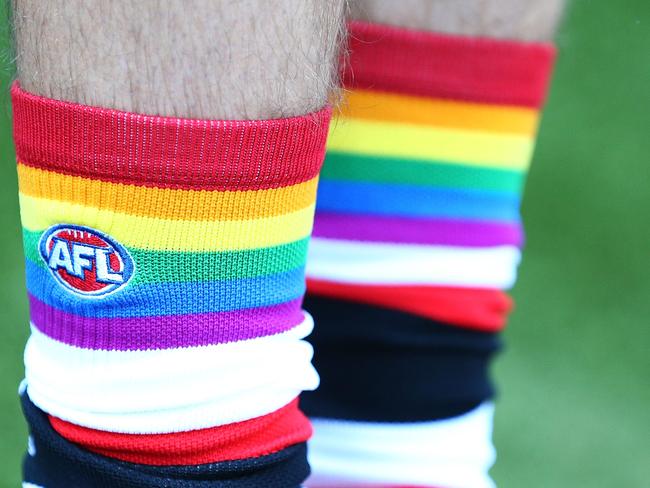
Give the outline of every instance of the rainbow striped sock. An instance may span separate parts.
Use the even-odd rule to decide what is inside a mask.
[[[476,487],[492,485],[487,474],[494,457],[490,439],[493,390],[488,375],[490,359],[500,346],[497,332],[504,326],[511,303],[505,291],[514,284],[522,240],[519,203],[554,54],[551,45],[465,38],[355,22],[350,25],[350,64],[344,75],[348,98],[332,127],[319,189],[316,217],[307,270],[309,295],[306,305],[320,325],[312,339],[316,349],[315,364],[322,378],[320,390],[303,396],[302,404],[309,415],[315,417],[311,459],[315,474],[309,486],[433,486]]]
[[[25,465],[25,481],[45,488],[160,486],[299,486],[308,473],[304,444],[312,429],[297,407],[297,395],[318,385],[318,377],[311,365],[312,347],[302,339],[312,331],[312,318],[301,310],[306,252],[312,224],[316,186],[329,122],[329,109],[301,117],[263,121],[208,121],[145,116],[46,99],[24,92],[16,84],[12,91],[21,206],[32,331],[25,353],[27,391],[22,398],[33,441]]]

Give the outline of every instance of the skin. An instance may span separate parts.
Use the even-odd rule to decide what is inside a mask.
[[[386,0],[355,0],[351,5],[351,16],[356,19],[417,29],[464,35],[515,39],[525,41],[548,41],[552,39],[562,15],[565,0]]]
[[[323,107],[336,83],[336,63],[343,34],[344,0],[15,0],[13,5],[18,78],[24,89],[47,97],[134,112],[171,116],[220,119],[252,119],[284,117],[308,113]]]
[[[18,79],[26,90],[48,97],[92,105],[158,115],[218,119],[254,119],[287,117],[317,110],[336,95],[336,63],[344,34],[345,0],[83,0],[13,0]],[[351,18],[441,32],[535,41],[551,40],[561,16],[564,0],[350,0]]]

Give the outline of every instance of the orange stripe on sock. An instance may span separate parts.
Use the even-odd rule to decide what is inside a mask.
[[[521,134],[535,136],[538,123],[538,112],[532,108],[464,102],[398,94],[369,90],[354,90],[346,93],[346,99],[341,110],[341,116],[348,117],[416,124],[504,133]]]
[[[132,215],[174,220],[202,221],[246,220],[283,215],[303,209],[313,204],[316,196],[317,178],[291,186],[281,188],[261,190],[235,191],[183,190],[179,189],[150,187],[109,182],[64,174],[35,168],[19,163],[18,174],[21,194],[44,199],[70,202]]]

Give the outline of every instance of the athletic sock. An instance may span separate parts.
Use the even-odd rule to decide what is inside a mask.
[[[487,473],[495,457],[490,438],[493,389],[488,374],[490,359],[499,347],[498,331],[503,327],[512,304],[505,291],[514,284],[522,239],[519,204],[554,55],[552,45],[443,35],[353,21],[350,26],[350,62],[343,76],[348,98],[332,128],[318,194],[317,212],[307,268],[308,296],[305,305],[319,321],[319,329],[311,339],[316,349],[315,364],[322,376],[320,389],[302,396],[301,405],[313,419],[316,432],[309,451],[314,475],[308,486],[396,486],[479,487],[492,485]]]
[[[329,109],[299,117],[261,121],[208,121],[140,115],[52,100],[29,94],[16,85],[12,88],[16,148],[32,333],[25,351],[26,381],[23,403],[31,434],[30,450],[25,460],[25,482],[48,488],[199,486],[299,486],[308,473],[304,444],[312,431],[308,421],[298,409],[297,394],[317,387],[318,377],[311,365],[312,347],[302,339],[312,331],[312,318],[301,309],[306,251],[312,225],[316,187],[330,117]]]

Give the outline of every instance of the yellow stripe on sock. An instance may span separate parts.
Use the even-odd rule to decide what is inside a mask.
[[[454,129],[446,129],[409,124],[374,121],[352,118],[339,118],[331,126],[327,146],[329,150],[365,155],[436,161],[497,168],[504,168],[522,170],[528,167],[534,146],[534,141],[531,137],[518,135],[502,134]]]
[[[18,163],[18,172],[20,190],[23,194],[40,198],[81,204],[127,214],[177,220],[246,220],[287,214],[313,205],[316,197],[317,177],[306,182],[287,187],[275,189],[243,191],[205,191],[156,188],[107,182],[76,176],[71,176],[31,167]]]
[[[23,227],[31,231],[42,231],[55,224],[73,224],[89,226],[108,234],[124,245],[140,249],[186,251],[223,251],[251,249],[285,244],[305,238],[311,233],[314,205],[285,215],[260,218],[254,220],[228,221],[186,221],[162,219],[143,216],[136,216],[100,208],[29,196],[21,193],[20,198],[21,215]]]
[[[503,105],[485,104],[446,100],[367,90],[353,90],[347,93],[341,109],[342,116],[347,118],[366,119],[381,121],[437,126],[443,128],[453,128],[525,135],[532,137],[536,134],[539,117],[536,109]]]

